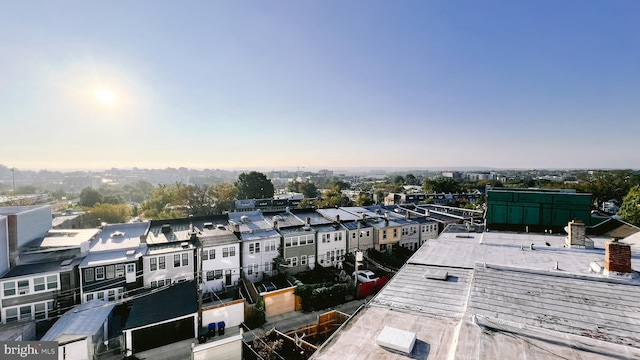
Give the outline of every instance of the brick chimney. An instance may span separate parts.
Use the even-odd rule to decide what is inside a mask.
[[[626,273],[632,273],[631,264],[631,249],[628,244],[619,242],[617,239],[613,239],[605,244],[605,272]]]

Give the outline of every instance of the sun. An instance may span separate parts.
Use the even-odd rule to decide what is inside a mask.
[[[100,89],[96,89],[94,93],[94,97],[100,102],[106,105],[114,104],[115,100],[115,94],[111,91],[107,89],[101,88]]]

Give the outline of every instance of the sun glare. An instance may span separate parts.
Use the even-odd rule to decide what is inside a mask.
[[[102,103],[106,105],[114,104],[115,100],[115,95],[112,91],[105,89],[102,88],[100,89],[95,90],[94,95],[97,100]]]

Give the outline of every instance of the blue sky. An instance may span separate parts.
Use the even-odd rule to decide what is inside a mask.
[[[640,1],[105,1],[6,1],[0,7],[0,163],[10,167],[37,169],[184,166],[198,168],[442,167],[479,166],[502,168],[640,168]],[[93,94],[98,89],[107,89],[116,99],[111,105],[100,102]]]

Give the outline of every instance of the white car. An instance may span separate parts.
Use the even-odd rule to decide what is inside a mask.
[[[358,270],[357,275],[358,281],[362,283],[370,282],[374,282],[378,280],[378,276],[376,274],[369,270]]]

